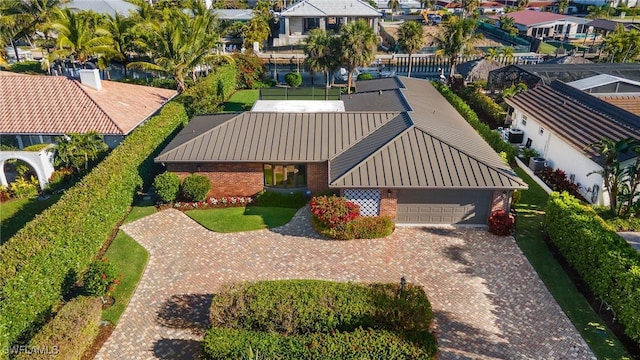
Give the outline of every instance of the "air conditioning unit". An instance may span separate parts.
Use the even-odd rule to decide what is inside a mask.
[[[545,166],[546,160],[545,158],[537,157],[531,157],[529,161],[529,167],[532,171],[537,172],[543,171]]]
[[[524,132],[523,130],[511,128],[508,133],[508,139],[509,143],[514,144],[519,144],[523,142],[524,138]]]

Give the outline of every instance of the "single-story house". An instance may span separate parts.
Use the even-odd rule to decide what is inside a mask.
[[[609,103],[640,116],[640,81],[635,81],[607,74],[601,74],[592,77],[579,80],[568,83],[570,85],[578,89],[591,94]]]
[[[640,30],[640,24],[629,22],[621,22],[605,19],[594,19],[589,22],[585,24],[589,29],[589,34],[599,34],[603,36],[616,31],[618,25],[622,25],[626,30]]]
[[[592,20],[558,14],[547,12],[528,10],[523,10],[503,14],[513,19],[516,27],[520,33],[537,38],[552,37],[567,37],[572,38],[579,34],[583,34],[587,33],[588,27],[584,25]]]
[[[523,146],[537,150],[551,168],[564,170],[570,179],[581,185],[581,191],[585,198],[592,203],[605,204],[607,200],[602,177],[595,173],[602,170],[602,160],[597,151],[588,146],[605,138],[616,141],[630,137],[640,139],[640,116],[568,84],[556,80],[549,85],[540,86],[504,100],[510,107],[511,127],[524,131]],[[631,161],[631,155],[625,155],[620,161]]]
[[[70,133],[84,133],[96,131],[103,135],[106,143],[113,149],[122,139],[156,112],[170,99],[176,95],[176,91],[172,90],[101,80],[97,69],[80,71],[80,81],[61,76],[27,75],[0,71],[0,135],[3,139],[3,143],[10,141],[20,149],[30,145],[42,143],[54,143],[56,137]]]
[[[367,2],[362,0],[301,0],[284,9],[279,15],[280,31],[279,35],[273,39],[275,46],[283,46],[296,44],[306,39],[310,30],[318,28],[337,33],[344,24],[361,19],[367,21],[369,25],[373,28],[376,34],[378,33],[378,22],[382,14]]]
[[[508,208],[511,192],[528,187],[427,80],[397,77],[358,82],[357,93],[343,96],[342,101],[327,103],[320,101],[283,101],[265,106],[259,100],[253,108],[261,111],[199,116],[194,118],[154,160],[170,171],[185,176],[191,173],[199,173],[209,177],[212,186],[209,196],[251,196],[265,189],[272,191],[309,191],[314,194],[331,189],[339,190],[345,197],[361,205],[362,215],[389,215],[400,224],[485,224],[493,209]]]

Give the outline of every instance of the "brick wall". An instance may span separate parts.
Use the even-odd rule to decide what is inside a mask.
[[[380,213],[379,211],[380,216],[389,216],[394,221],[396,221],[397,213],[397,189],[391,189],[381,188],[380,191]]]
[[[322,162],[320,163],[307,163],[307,186],[315,196],[316,193],[329,190],[328,169],[328,162]]]
[[[236,196],[252,196],[263,190],[264,186],[263,173],[263,165],[260,163],[219,163],[183,164],[167,163],[167,170],[176,173],[182,178],[192,173],[197,173],[208,177],[212,185],[207,197]]]
[[[494,190],[492,199],[491,208],[491,212],[501,209],[503,209],[509,212],[509,208],[511,196],[511,191],[501,190]]]

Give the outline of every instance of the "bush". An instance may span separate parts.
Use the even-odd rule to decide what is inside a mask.
[[[131,78],[127,78],[125,79],[119,79],[114,81],[125,83],[148,86],[167,89],[176,90],[178,85],[174,79],[170,79],[154,78],[150,80],[147,78],[139,78],[135,79]]]
[[[285,81],[290,87],[297,88],[302,82],[302,76],[300,73],[296,72],[290,72],[285,75]]]
[[[561,193],[553,192],[550,197],[546,209],[545,227],[551,241],[574,270],[580,275],[596,298],[611,308],[617,319],[623,326],[626,334],[637,342],[640,341],[640,290],[640,254],[618,235],[588,206],[582,204],[579,200],[565,192]]]
[[[184,197],[191,201],[204,201],[206,198],[211,186],[209,179],[205,176],[197,174],[191,174],[184,178],[181,188],[181,192]]]
[[[344,226],[350,221],[359,216],[360,212],[359,205],[348,201],[344,197],[330,196],[319,196],[311,199],[310,205],[310,209],[313,216],[322,225],[329,228],[339,228],[340,230],[344,230]]]
[[[84,282],[83,289],[86,295],[102,297],[109,294],[118,283],[117,271],[114,265],[106,259],[93,261],[90,265],[83,278]]]
[[[177,174],[169,172],[165,172],[158,175],[154,180],[153,184],[156,193],[164,203],[169,203],[174,202],[180,190],[180,178]]]
[[[481,92],[479,88],[472,87],[468,87],[461,90],[459,94],[471,108],[482,113],[488,117],[493,124],[500,126],[504,124],[507,114],[505,110],[490,97]]]
[[[508,236],[512,234],[515,229],[515,220],[514,216],[503,209],[498,209],[500,210],[493,211],[489,218],[489,232],[496,235],[503,236]]]
[[[529,160],[534,157],[539,157],[540,155],[538,151],[532,148],[524,148],[521,153],[521,156],[525,164],[529,164]]]
[[[436,352],[435,340],[429,330],[433,315],[430,303],[421,287],[407,284],[401,293],[398,284],[367,284],[337,283],[313,280],[287,280],[236,284],[229,286],[213,298],[210,313],[212,328],[205,337],[204,346],[205,356],[210,359],[240,358],[249,348],[268,358],[295,359],[311,358],[316,359],[369,358],[376,359],[432,357]]]
[[[181,94],[178,100],[186,105],[189,116],[201,114],[209,114],[219,111],[222,104],[232,92],[236,90],[237,86],[237,71],[235,65],[227,65],[218,67],[208,75],[189,88]]]
[[[44,74],[47,72],[42,69],[41,63],[37,61],[21,61],[10,65],[12,66],[4,69],[15,73],[38,74]]]
[[[354,239],[370,239],[386,237],[392,234],[395,226],[394,222],[390,217],[384,216],[378,216],[374,217],[358,217],[347,223],[342,234],[337,234],[341,237],[336,238],[345,240]]]
[[[12,197],[8,188],[2,185],[0,185],[0,202],[3,202],[8,200]]]
[[[554,191],[561,192],[565,191],[577,198],[583,201],[586,201],[580,192],[580,184],[574,183],[567,178],[566,172],[560,169],[553,169],[549,167],[545,167],[543,171],[537,176]]]
[[[266,69],[257,55],[248,52],[244,54],[233,54],[237,70],[237,89],[255,89],[264,87],[264,78],[266,71]]]
[[[496,132],[492,131],[488,125],[481,122],[475,112],[458,96],[447,86],[436,82],[432,82],[433,85],[482,137],[497,153],[505,152],[509,163],[515,163],[516,150],[502,139],[501,135]]]
[[[43,143],[39,144],[36,144],[25,147],[21,150],[23,151],[38,152],[49,146],[51,146],[51,144]]]
[[[357,76],[357,80],[369,80],[373,79],[373,75],[370,73],[361,73]]]
[[[50,177],[47,185],[47,189],[54,191],[66,187],[72,183],[74,179],[75,175],[73,169],[69,168],[59,168],[52,173]]]
[[[164,106],[159,115],[153,117],[135,130],[97,166],[77,184],[71,188],[55,203],[26,225],[0,247],[0,348],[6,348],[21,338],[28,338],[46,318],[72,286],[79,274],[83,273],[118,224],[128,212],[135,195],[150,178],[154,164],[153,159],[166,141],[187,118],[183,106],[173,102]]]
[[[10,185],[10,190],[14,198],[28,198],[37,196],[39,192],[39,182],[35,177],[31,176],[29,180],[19,177],[13,182]]]
[[[93,297],[78,297],[65,304],[51,321],[46,324],[31,340],[28,345],[30,349],[44,349],[52,352],[57,351],[55,358],[60,359],[81,359],[84,353],[93,343],[99,332],[99,327],[102,309],[100,299]],[[16,360],[39,359],[49,359],[54,358],[48,354],[33,354],[22,353],[15,357]]]
[[[260,206],[267,207],[277,207],[292,208],[296,209],[300,208],[306,204],[308,200],[305,193],[301,192],[295,192],[285,193],[273,191],[267,191],[265,190],[258,194],[256,198],[256,204]]]

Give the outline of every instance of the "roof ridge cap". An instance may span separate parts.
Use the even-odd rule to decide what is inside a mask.
[[[80,89],[84,95],[88,97],[91,102],[99,109],[101,113],[103,113],[112,124],[124,135],[125,133],[124,129],[121,128],[114,120],[103,108],[97,101],[84,89],[81,82],[77,80],[66,78],[70,81]],[[95,91],[99,91],[101,90],[97,90]]]
[[[372,111],[368,112],[345,112],[345,114],[372,114],[370,113],[384,114],[387,116],[394,115],[389,118],[379,127],[373,130],[359,140],[359,141],[355,142],[327,159],[327,161],[331,161],[356,145],[387,124],[391,121],[399,116],[404,114],[406,112],[383,112]]]

